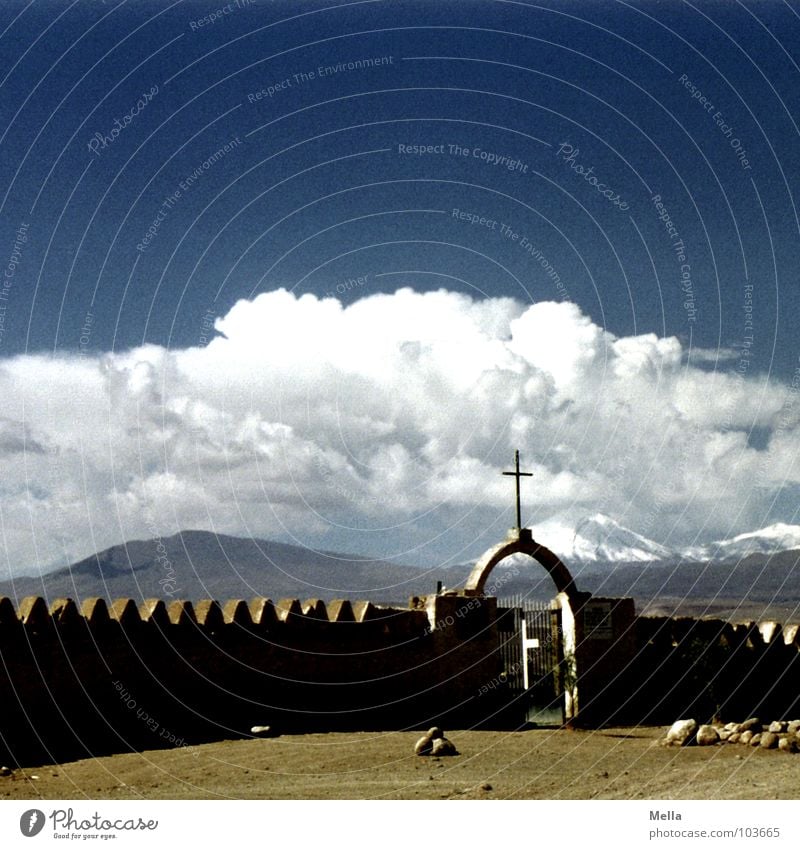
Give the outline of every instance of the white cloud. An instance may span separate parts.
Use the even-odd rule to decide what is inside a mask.
[[[656,503],[662,535],[682,513],[681,535],[714,534],[749,501],[745,531],[755,527],[780,486],[799,482],[800,406],[790,387],[756,377],[695,367],[677,339],[646,335],[617,339],[568,302],[524,305],[509,298],[478,300],[444,290],[422,294],[407,289],[361,299],[345,309],[338,301],[276,291],[237,304],[215,324],[220,335],[205,347],[170,351],[155,346],[93,357],[22,356],[0,363],[0,391],[6,401],[0,425],[0,520],[9,569],[16,574],[62,559],[72,560],[119,541],[189,528],[302,539],[324,545],[330,527],[353,527],[351,548],[383,553],[374,532],[366,543],[357,535],[383,527],[413,527],[417,540],[458,524],[464,543],[510,507],[511,482],[499,475],[518,446],[534,478],[524,486],[532,522],[601,510],[657,538],[652,506]],[[776,431],[765,452],[748,448],[746,431],[754,425]]]

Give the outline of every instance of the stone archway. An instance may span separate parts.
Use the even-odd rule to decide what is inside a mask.
[[[557,555],[533,539],[531,531],[526,528],[513,530],[511,535],[502,542],[489,549],[476,563],[465,585],[464,595],[473,596],[482,596],[489,575],[496,565],[510,555],[520,553],[525,554],[536,560],[548,571],[556,586],[558,594],[564,593],[571,602],[576,601],[579,594],[570,572]]]

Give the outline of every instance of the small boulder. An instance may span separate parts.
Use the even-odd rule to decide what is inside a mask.
[[[768,729],[769,733],[778,734],[785,732],[787,728],[788,723],[784,721],[774,721],[769,725]]]
[[[269,725],[256,725],[251,727],[250,732],[253,736],[266,738],[279,736],[277,731]]]
[[[431,740],[442,739],[444,738],[444,734],[441,728],[437,727],[430,728],[426,734]]]
[[[762,730],[762,725],[760,719],[756,717],[751,717],[744,721],[740,726],[740,732],[751,731],[756,734]]]
[[[13,770],[6,766],[0,766],[0,776],[5,777],[12,776]]]
[[[710,725],[701,725],[697,731],[696,739],[697,745],[704,746],[713,745],[719,742],[720,738],[717,729]]]
[[[733,744],[738,743],[740,739],[741,735],[739,732],[732,732],[728,738],[727,742]]]
[[[682,745],[688,745],[696,733],[698,728],[698,723],[693,719],[677,720],[670,728],[667,734],[667,742]]]
[[[429,756],[433,747],[433,742],[428,733],[427,733],[416,742],[414,750],[415,754],[419,756]]]
[[[781,737],[778,742],[778,749],[790,753],[796,753],[798,750],[798,744],[796,738],[793,736],[788,736],[784,737]]]
[[[723,728],[718,730],[719,740],[723,742],[727,741],[733,732],[729,730]]]
[[[724,727],[725,730],[731,732],[735,732],[739,731],[739,723],[733,722],[728,722]]]
[[[760,741],[760,747],[767,749],[773,749],[777,748],[779,740],[778,736],[775,732],[766,731],[761,734]]]
[[[753,732],[749,730],[740,733],[738,742],[743,745],[749,745],[753,736]]]
[[[800,732],[800,720],[793,720],[787,723],[787,732],[793,734]]]
[[[762,734],[761,732],[753,734],[750,740],[750,746],[755,747],[759,746],[761,742]],[[765,732],[768,733],[770,732]]]
[[[450,756],[458,755],[458,752],[454,744],[446,738],[443,737],[434,739],[431,752],[431,755],[435,757]]]

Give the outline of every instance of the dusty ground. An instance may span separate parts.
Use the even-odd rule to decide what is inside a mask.
[[[200,798],[271,799],[763,799],[800,798],[800,756],[730,744],[709,748],[664,748],[659,745],[666,728],[621,728],[598,731],[534,730],[515,733],[459,731],[447,732],[462,754],[458,757],[435,759],[412,755],[418,732],[318,734],[243,741],[229,741],[182,749],[136,753],[16,771],[11,777],[0,778],[0,798],[73,799],[196,799]]]

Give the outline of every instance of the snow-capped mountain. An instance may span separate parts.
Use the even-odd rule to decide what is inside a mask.
[[[781,523],[756,531],[741,534],[731,538],[685,548],[668,548],[623,526],[605,514],[595,514],[580,521],[573,527],[566,523],[554,520],[532,526],[531,530],[535,539],[552,550],[568,563],[626,563],[686,560],[705,562],[715,562],[743,557],[752,554],[768,554],[800,548],[800,526]]]
[[[777,523],[757,531],[740,534],[730,539],[715,541],[707,545],[692,547],[683,552],[686,558],[704,561],[717,561],[743,557],[752,554],[771,554],[782,551],[800,549],[800,526],[781,523]]]
[[[536,525],[531,529],[535,539],[552,550],[567,562],[582,563],[607,562],[611,563],[659,561],[671,557],[674,553],[665,547],[623,526],[608,516],[598,513],[580,521],[574,528],[552,521]]]

